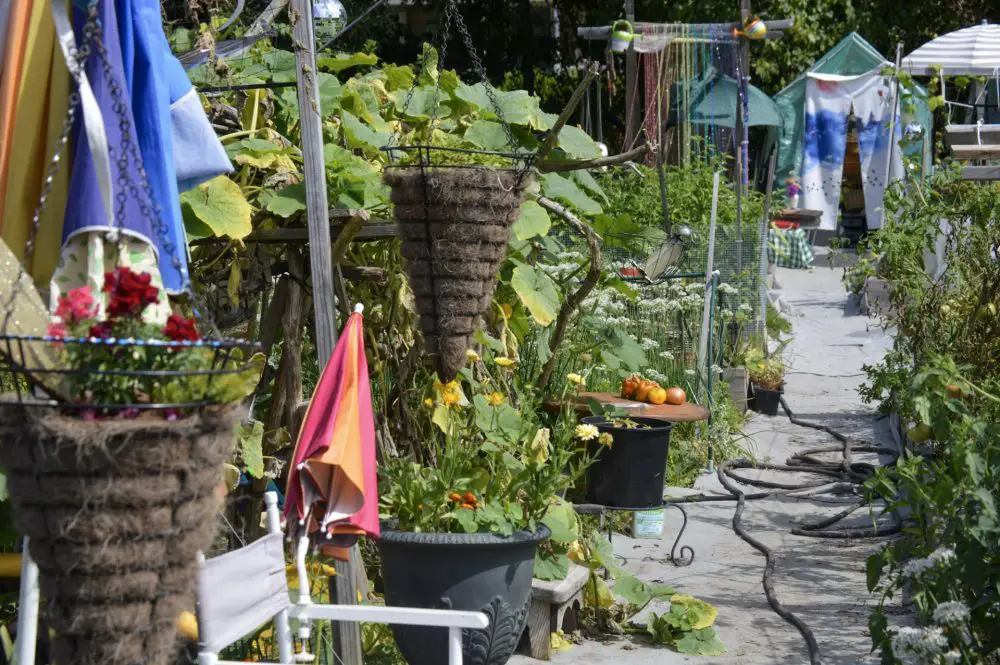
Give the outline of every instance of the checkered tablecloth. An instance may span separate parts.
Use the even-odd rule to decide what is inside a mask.
[[[813,265],[813,255],[810,242],[804,229],[794,229],[782,230],[771,227],[768,232],[768,261],[780,267],[803,269],[810,269]]]

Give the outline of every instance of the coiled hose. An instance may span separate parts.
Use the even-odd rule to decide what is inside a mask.
[[[900,454],[893,448],[878,446],[866,441],[854,441],[830,427],[796,418],[782,395],[779,403],[792,424],[824,432],[839,441],[841,445],[807,450],[793,455],[783,464],[754,463],[744,458],[729,461],[717,466],[718,479],[730,495],[699,495],[672,500],[673,503],[693,503],[723,501],[736,501],[736,507],[732,523],[734,532],[766,558],[762,584],[769,604],[775,612],[799,631],[807,645],[811,665],[821,665],[821,654],[815,635],[804,621],[781,604],[773,586],[775,559],[773,550],[752,536],[743,526],[742,518],[746,502],[776,496],[805,497],[823,492],[858,496],[858,500],[850,507],[829,518],[792,529],[794,535],[823,538],[859,538],[882,537],[899,532],[903,525],[897,514],[894,523],[884,527],[848,528],[830,528],[868,504],[859,489],[877,471],[874,464],[854,460],[854,453],[874,453],[892,456],[892,466]],[[811,474],[830,477],[825,481],[793,484],[742,477],[735,472],[740,469],[748,469]],[[841,459],[833,462],[820,459],[816,455],[840,452]],[[747,494],[736,483],[770,490]]]

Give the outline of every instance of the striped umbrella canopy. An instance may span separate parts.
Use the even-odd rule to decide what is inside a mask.
[[[902,69],[916,75],[935,76],[939,68],[944,75],[953,76],[959,75],[972,76],[982,75],[993,76],[1000,74],[1000,25],[984,21],[981,24],[951,32],[928,42],[911,53],[902,60]]]
[[[377,480],[375,453],[375,436],[371,395],[362,326],[362,306],[358,305],[350,316],[331,357],[320,377],[301,427],[289,474],[284,515],[298,519],[298,532],[310,532],[327,554],[346,559],[346,549],[360,535],[379,536]]]

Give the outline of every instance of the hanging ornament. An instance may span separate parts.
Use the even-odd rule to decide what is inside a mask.
[[[734,36],[742,36],[752,40],[759,40],[764,38],[767,33],[767,28],[764,22],[758,16],[750,15],[744,21],[743,30],[734,29]]]
[[[610,47],[613,52],[625,52],[633,41],[635,36],[632,25],[626,20],[618,20],[612,24],[610,38]]]

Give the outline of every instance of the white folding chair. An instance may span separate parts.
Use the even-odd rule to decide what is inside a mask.
[[[287,584],[281,527],[276,494],[268,491],[265,498],[268,535],[244,547],[202,562],[197,589],[199,637],[199,665],[243,665],[237,662],[219,660],[218,655],[224,648],[255,632],[269,621],[274,621],[280,661],[274,665],[300,665],[314,662],[315,657],[306,651],[294,655],[290,619],[298,623],[297,635],[304,646],[308,644],[313,620],[430,626],[449,628],[448,665],[462,665],[462,629],[487,629],[489,621],[485,614],[478,612],[387,607],[381,606],[315,604],[310,600],[306,561],[309,545],[308,537],[300,538],[297,545],[296,564],[299,581],[298,598],[292,602]],[[22,560],[16,652],[17,663],[34,664],[39,606],[38,570],[30,556],[26,538]]]
[[[268,491],[265,495],[268,535],[240,549],[203,562],[199,577],[197,618],[199,626],[199,665],[239,665],[218,659],[218,653],[241,638],[251,634],[270,620],[274,621],[281,665],[293,665],[313,662],[315,656],[306,652],[294,654],[290,619],[298,623],[297,635],[305,650],[311,633],[311,622],[316,620],[377,623],[445,627],[449,629],[449,646],[448,665],[462,665],[462,629],[485,629],[489,618],[479,612],[386,607],[315,604],[310,600],[306,561],[309,545],[308,537],[300,538],[296,549],[296,564],[299,581],[298,599],[290,599],[285,573],[285,564],[276,494]]]

